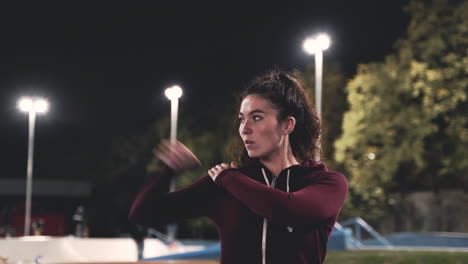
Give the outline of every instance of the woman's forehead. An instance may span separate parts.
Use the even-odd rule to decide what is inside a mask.
[[[253,94],[246,96],[242,101],[240,108],[240,113],[245,114],[247,114],[252,111],[257,110],[261,110],[265,112],[274,110],[274,109],[270,101],[262,96],[257,94]]]

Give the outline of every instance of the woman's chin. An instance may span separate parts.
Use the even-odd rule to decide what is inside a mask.
[[[248,156],[251,158],[257,158],[257,156],[255,152],[253,151],[247,151]]]
[[[248,156],[251,158],[261,158],[261,154],[255,151],[247,151]]]

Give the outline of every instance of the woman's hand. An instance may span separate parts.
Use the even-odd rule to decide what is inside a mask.
[[[231,162],[231,164],[230,165],[226,163],[222,163],[215,166],[209,170],[208,169],[208,174],[209,174],[213,181],[215,181],[217,177],[220,173],[226,169],[233,168],[238,168],[238,166],[235,162]]]
[[[200,166],[201,164],[200,160],[184,145],[181,142],[177,141],[163,140],[159,147],[153,151],[155,156],[158,158],[177,173],[183,172],[194,167]]]

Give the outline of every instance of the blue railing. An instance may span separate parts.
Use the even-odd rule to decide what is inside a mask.
[[[366,222],[360,217],[356,217],[336,224],[335,227],[338,230],[342,230],[346,227],[353,227],[354,237],[351,238],[351,241],[354,246],[358,248],[364,247],[362,237],[362,230],[367,231],[367,233],[375,239],[379,245],[389,248],[393,247],[392,243],[382,236],[376,231]]]

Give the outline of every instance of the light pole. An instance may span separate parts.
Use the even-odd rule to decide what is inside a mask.
[[[171,141],[175,141],[177,138],[177,126],[178,106],[178,100],[182,95],[182,90],[178,85],[167,88],[165,91],[165,94],[171,102],[171,126],[170,137]]]
[[[321,117],[321,112],[322,90],[322,83],[323,51],[329,47],[330,43],[330,39],[327,34],[321,33],[314,37],[306,39],[303,44],[303,47],[306,52],[312,55],[313,53],[315,56],[315,96],[316,106],[317,112],[319,117]]]
[[[24,236],[28,236],[30,227],[31,217],[31,207],[32,187],[33,165],[34,134],[35,126],[36,113],[47,113],[49,106],[47,100],[40,98],[34,98],[24,97],[19,99],[17,103],[18,107],[21,111],[29,113],[29,123],[28,146],[27,173],[26,192],[25,220],[24,227]]]
[[[322,86],[323,64],[323,51],[329,47],[330,43],[330,38],[325,33],[321,33],[313,37],[309,38],[304,41],[303,46],[304,50],[309,54],[315,54],[315,101],[317,113],[321,120],[322,104]],[[318,147],[321,148],[321,136],[318,140]],[[316,160],[320,160],[320,154],[316,154]]]
[[[179,86],[175,85],[175,86],[170,87],[165,90],[165,94],[171,102],[171,121],[170,140],[174,143],[177,139],[177,128],[178,106],[178,100],[182,95],[182,90]],[[168,227],[168,237],[169,241],[174,241],[176,236],[177,228],[177,224],[169,224]],[[175,180],[176,179],[172,178],[170,184],[170,192],[175,191]]]

